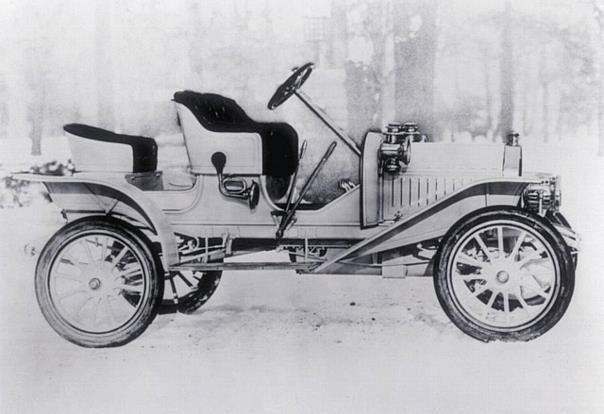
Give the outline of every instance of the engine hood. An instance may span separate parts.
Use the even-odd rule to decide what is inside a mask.
[[[409,174],[439,174],[452,175],[465,174],[485,176],[502,176],[504,172],[504,160],[509,159],[511,154],[507,154],[510,149],[517,149],[517,165],[508,165],[506,170],[513,169],[516,175],[520,175],[521,154],[520,147],[512,147],[499,144],[468,144],[446,143],[420,143],[411,143],[411,160],[405,172]]]

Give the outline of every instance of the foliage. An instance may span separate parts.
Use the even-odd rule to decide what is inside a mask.
[[[21,207],[29,205],[37,200],[51,201],[49,195],[39,184],[15,179],[10,176],[5,176],[0,183],[0,208],[8,208]],[[73,175],[74,167],[70,159],[65,164],[55,160],[38,165],[33,165],[29,170],[30,173],[56,176]]]

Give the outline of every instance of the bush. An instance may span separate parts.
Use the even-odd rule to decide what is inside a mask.
[[[33,203],[35,200],[40,199],[50,202],[50,198],[45,189],[38,184],[15,179],[10,176],[4,176],[1,181],[0,186],[0,208],[14,208],[27,206]],[[35,165],[29,168],[29,172],[37,174],[56,176],[72,175],[74,167],[70,159],[64,164],[55,160],[39,165]]]

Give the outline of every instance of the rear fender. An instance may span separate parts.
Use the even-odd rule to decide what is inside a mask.
[[[142,230],[148,236],[150,240],[159,242],[161,246],[161,253],[160,257],[162,264],[166,270],[171,266],[179,263],[178,251],[172,227],[159,207],[141,190],[127,183],[123,175],[110,176],[101,178],[86,176],[52,176],[32,174],[13,174],[13,179],[44,183],[53,202],[59,206],[70,220],[95,215],[109,216],[126,221]]]

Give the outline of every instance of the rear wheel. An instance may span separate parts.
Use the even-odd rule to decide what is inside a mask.
[[[187,314],[193,313],[207,302],[215,292],[221,279],[222,271],[208,271],[204,272],[198,271],[187,271],[183,270],[170,273],[170,282],[173,288],[173,293],[176,292],[178,305],[175,306],[171,300],[165,300],[164,311],[176,311]]]
[[[451,230],[441,245],[436,259],[434,280],[437,296],[444,310],[455,325],[470,336],[484,341],[497,340],[529,340],[541,335],[553,327],[560,319],[568,307],[574,287],[574,266],[570,252],[563,239],[547,221],[521,210],[503,208],[485,211],[462,221]]]
[[[158,275],[153,255],[143,237],[136,232],[114,222],[98,218],[87,218],[69,224],[57,232],[42,250],[36,269],[35,283],[37,299],[44,316],[54,330],[69,341],[85,347],[105,347],[122,345],[139,336],[156,316],[156,306],[162,295],[162,281]]]

